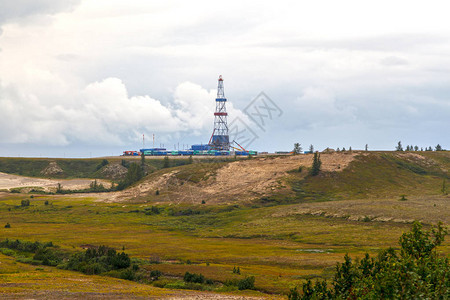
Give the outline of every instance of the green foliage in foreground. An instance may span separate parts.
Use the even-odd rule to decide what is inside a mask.
[[[123,274],[118,274],[118,277],[126,279],[133,280],[135,276],[134,275],[138,268],[130,268],[131,262],[129,255],[123,252],[119,253],[115,249],[104,246],[90,248],[83,252],[71,254],[60,250],[51,242],[47,243],[33,242],[17,240],[6,240],[0,242],[0,252],[6,255],[17,257],[17,261],[37,265],[58,266],[59,268],[77,271],[87,274],[99,274],[115,270],[121,270]],[[122,276],[124,273],[126,276]]]
[[[66,269],[80,271],[86,274],[98,274],[113,270],[124,269],[130,267],[131,261],[128,255],[124,252],[120,253],[116,252],[116,250],[105,246],[100,246],[98,249],[94,248],[89,248],[84,252],[73,254],[65,266]]]
[[[443,241],[447,232],[440,222],[431,232],[423,231],[421,223],[415,222],[411,231],[403,234],[399,241],[401,248],[399,252],[391,248],[382,251],[376,258],[370,257],[367,253],[363,259],[354,261],[347,255],[344,258],[344,262],[337,265],[332,287],[328,288],[326,281],[318,281],[313,285],[310,280],[302,286],[302,295],[295,287],[289,294],[289,300],[306,299],[447,299],[450,295],[450,267],[448,258],[439,256],[436,249]]]

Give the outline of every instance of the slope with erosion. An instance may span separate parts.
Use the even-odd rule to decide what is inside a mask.
[[[303,176],[307,174],[306,170],[312,163],[313,155],[297,155],[295,156],[269,156],[235,161],[221,162],[196,163],[173,168],[163,169],[155,172],[146,177],[141,183],[123,192],[108,195],[107,201],[145,201],[187,203],[199,204],[204,201],[210,204],[241,203],[278,193],[282,193],[283,197],[293,195],[292,191],[285,181],[286,178],[292,170],[298,170],[301,165],[304,169]],[[327,172],[338,172],[344,169],[353,160],[357,153],[345,153],[341,154],[321,154],[323,170]]]

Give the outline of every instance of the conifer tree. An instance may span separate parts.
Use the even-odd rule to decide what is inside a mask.
[[[312,175],[310,176],[315,176],[319,174],[321,166],[320,154],[316,151],[314,154],[313,162],[310,174]]]

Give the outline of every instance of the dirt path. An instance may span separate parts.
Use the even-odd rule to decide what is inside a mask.
[[[63,187],[65,189],[81,189],[88,188],[93,179],[48,179],[28,177],[8,174],[0,172],[0,189],[23,188],[39,187],[44,189],[44,191],[50,191],[55,190],[59,182]],[[101,183],[109,188],[110,182],[106,180],[97,180],[98,183]]]

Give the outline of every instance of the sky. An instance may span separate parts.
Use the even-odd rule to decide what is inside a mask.
[[[71,157],[94,157],[120,154],[124,151],[157,146],[181,149],[193,144],[207,143],[212,133],[218,76],[223,75],[231,139],[250,149],[273,152],[292,150],[294,143],[300,143],[305,150],[312,144],[317,151],[327,147],[361,149],[368,145],[369,150],[393,150],[399,141],[406,145],[450,147],[450,22],[448,1],[323,1],[236,1],[70,0],[0,0],[0,156]]]

